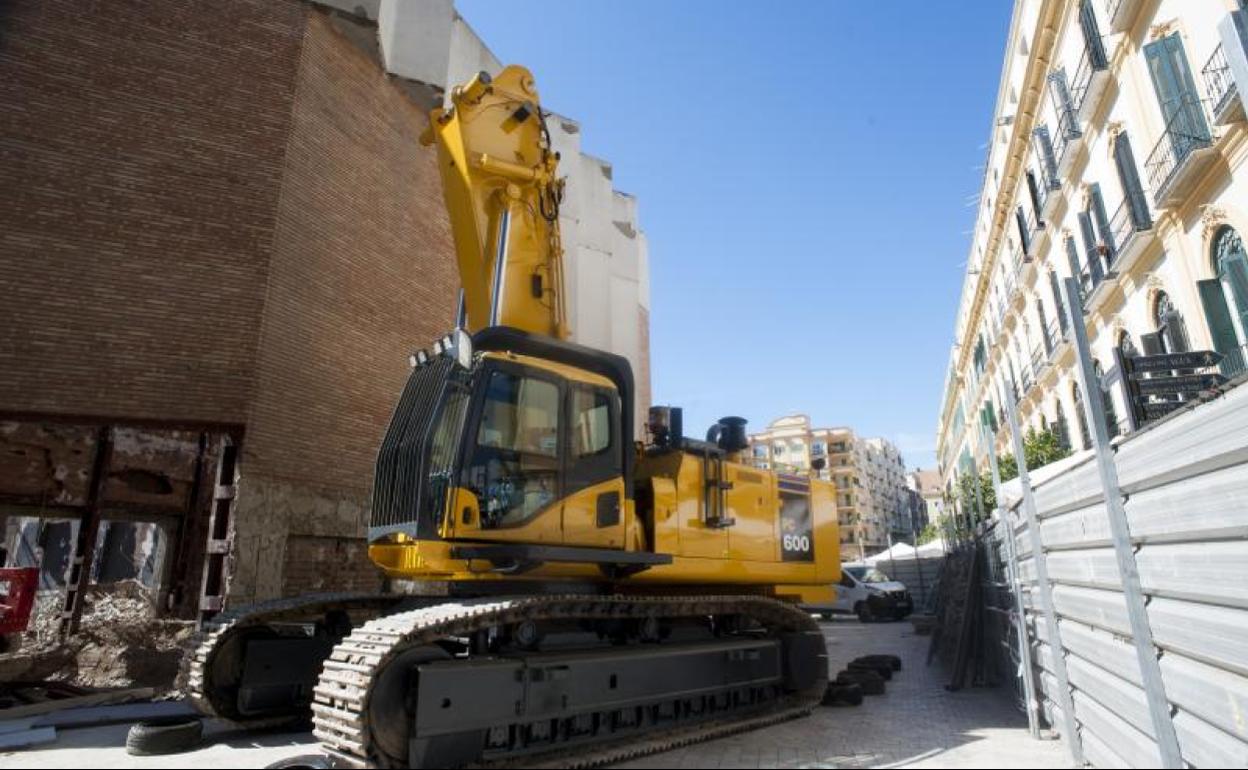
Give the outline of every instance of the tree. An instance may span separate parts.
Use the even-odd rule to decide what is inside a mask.
[[[916,540],[916,547],[932,542],[939,538],[940,534],[939,530],[935,523],[928,523],[918,534]]]
[[[1071,450],[1062,445],[1055,431],[1051,429],[1040,431],[1030,429],[1024,439],[1024,450],[1028,470],[1035,470],[1057,460],[1063,459],[1071,454]],[[1009,481],[1019,476],[1016,458],[1012,455],[998,455],[998,466],[1002,481]]]

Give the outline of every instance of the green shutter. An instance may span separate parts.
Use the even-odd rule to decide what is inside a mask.
[[[1091,211],[1094,217],[1097,230],[1099,234],[1101,243],[1105,244],[1107,249],[1106,262],[1111,265],[1116,255],[1113,236],[1110,230],[1110,225],[1099,183],[1094,183],[1090,186],[1091,196]]]
[[[1151,217],[1128,135],[1124,133],[1117,138],[1114,147],[1115,161],[1121,186],[1128,203],[1133,224],[1137,231],[1148,230],[1152,225]]]
[[[1222,277],[1231,285],[1235,305],[1241,322],[1241,327],[1248,334],[1248,260],[1242,252],[1237,251],[1222,258],[1220,267],[1223,272]]]
[[[1197,282],[1214,347],[1216,351],[1230,358],[1238,349],[1238,340],[1220,280],[1212,279]]]

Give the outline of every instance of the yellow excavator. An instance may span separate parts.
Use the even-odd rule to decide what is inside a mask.
[[[452,91],[449,107],[434,110],[423,143],[436,146],[462,283],[459,328],[411,358],[411,372],[378,452],[368,536],[370,558],[388,575],[392,594],[303,596],[227,611],[205,626],[187,669],[187,691],[202,712],[254,726],[309,713],[322,748],[343,765],[385,767],[440,767],[546,763],[588,767],[806,714],[823,696],[828,677],[825,641],[818,626],[798,604],[829,602],[840,568],[834,486],[825,480],[758,469],[746,461],[745,420],[725,417],[701,441],[684,437],[679,408],[651,408],[643,442],[635,441],[635,387],[628,359],[569,341],[558,214],[564,186],[531,73],[512,65],[493,78],[484,73]]]

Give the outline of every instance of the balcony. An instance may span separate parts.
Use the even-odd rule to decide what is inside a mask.
[[[1242,102],[1223,45],[1218,45],[1201,72],[1206,91],[1210,101],[1210,111],[1215,125],[1225,125],[1243,119],[1244,113]]]
[[[1060,198],[1061,183],[1058,170],[1058,164],[1051,135],[1047,125],[1039,125],[1033,131],[1033,149],[1039,171],[1039,218],[1043,221],[1049,221],[1057,202]]]
[[[1057,136],[1053,138],[1053,151],[1057,156],[1057,177],[1065,176],[1075,161],[1075,157],[1083,142],[1083,134],[1078,123],[1078,117],[1075,113],[1075,107],[1068,105],[1057,113]]]
[[[1110,227],[1112,263],[1115,269],[1121,272],[1128,272],[1150,241],[1153,231],[1153,224],[1149,215],[1144,190],[1136,190],[1122,201],[1110,220]]]
[[[1164,132],[1145,163],[1145,172],[1149,185],[1154,192],[1154,204],[1159,207],[1168,207],[1179,203],[1212,159],[1213,138],[1205,118],[1203,104],[1194,94],[1185,94],[1168,110],[1170,114]]]
[[[1108,256],[1107,246],[1102,248],[1106,248],[1106,253],[1093,255],[1093,260],[1085,265],[1081,270],[1079,276],[1080,292],[1085,316],[1091,315],[1097,311],[1109,293],[1108,287],[1117,277],[1117,272],[1112,269],[1106,269],[1103,264],[1103,260]]]
[[[1096,38],[1085,44],[1071,88],[1071,98],[1073,111],[1080,124],[1087,122],[1099,101],[1109,81],[1108,64],[1102,38]]]
[[[1143,0],[1105,0],[1105,17],[1109,20],[1111,32],[1116,33],[1124,32],[1129,30]]]

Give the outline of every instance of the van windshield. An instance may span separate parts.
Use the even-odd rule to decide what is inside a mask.
[[[890,582],[890,578],[886,575],[875,568],[867,567],[851,567],[846,569],[852,576],[861,582],[869,584]]]

